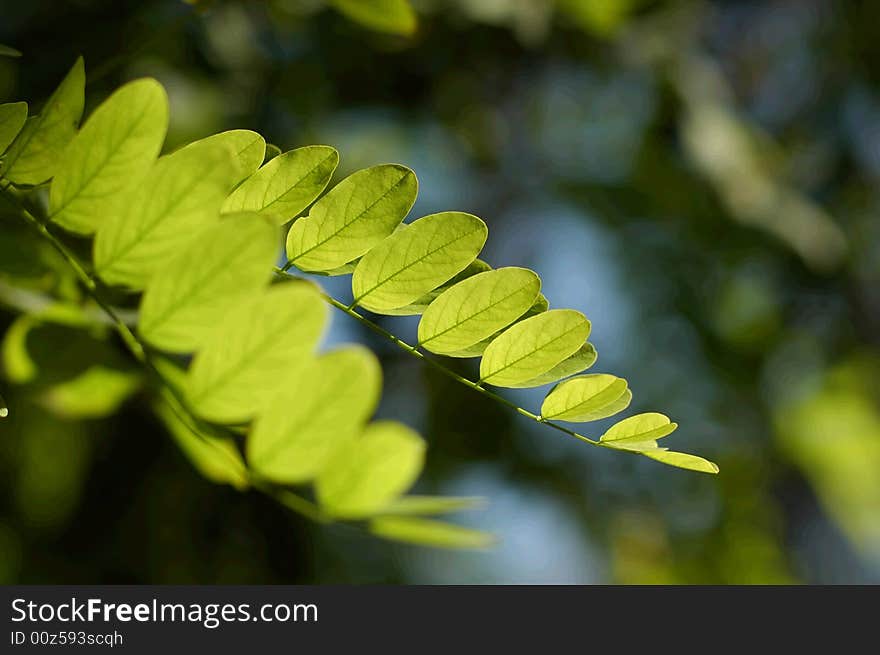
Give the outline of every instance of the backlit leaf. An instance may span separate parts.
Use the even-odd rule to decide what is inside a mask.
[[[5,155],[2,170],[3,176],[17,184],[39,184],[51,178],[55,173],[64,150],[75,134],[83,111],[85,78],[83,59],[79,57],[73,67],[48,100],[39,115],[30,118]]]
[[[541,408],[541,418],[577,422],[586,422],[608,417],[624,409],[626,405],[621,406],[621,400],[626,398],[627,404],[632,394],[628,395],[627,380],[606,374],[593,374],[576,377],[565,381],[556,386],[546,397]]]
[[[387,516],[371,520],[369,524],[370,532],[382,538],[424,546],[457,549],[487,549],[497,541],[492,534],[439,521],[412,517],[395,517]]]
[[[339,161],[338,151],[328,146],[309,146],[287,152],[272,159],[237,188],[223,203],[223,212],[252,211],[273,218],[281,224],[299,215],[326,188]]]
[[[423,467],[425,444],[419,435],[404,425],[389,421],[370,423],[361,436],[337,449],[317,478],[315,488],[318,501],[328,513],[341,518],[364,518],[380,512],[412,485]]]
[[[541,283],[537,275],[528,269],[509,267],[481,273],[458,283],[440,295],[426,310],[419,324],[418,335],[420,345],[435,353],[442,354],[458,351],[476,344],[514,322],[534,304],[540,289]]]
[[[217,143],[193,148],[185,148],[159,159],[125,203],[99,227],[94,246],[95,270],[106,282],[141,289],[158,270],[202,229],[219,220],[219,209],[228,191],[240,175],[240,167],[231,150]]]
[[[117,203],[124,202],[127,191],[136,187],[143,179],[161,149],[168,123],[168,102],[164,89],[157,81],[147,78],[128,83],[116,91],[95,110],[65,150],[51,187],[49,210],[51,220],[71,231],[84,234],[92,234],[108,215],[113,215]]]
[[[544,312],[515,324],[491,342],[484,352],[480,368],[480,379],[495,386],[510,386],[529,381],[546,372],[579,350],[583,345],[590,332],[590,322],[578,311],[567,309],[558,309]]]
[[[391,233],[406,216],[416,199],[418,184],[414,173],[408,168],[398,165],[381,165],[358,171],[341,181],[313,206],[307,216],[296,221],[292,226],[287,238],[287,254],[290,261],[302,271],[329,271],[340,267],[362,256]]]
[[[597,359],[597,353],[593,345],[587,342],[575,353],[544,373],[523,382],[507,385],[511,388],[531,388],[555,382],[569,376],[582,372],[594,364]]]
[[[17,136],[24,125],[27,118],[27,103],[23,102],[0,104],[0,155],[2,155]]]
[[[297,375],[280,389],[256,421],[247,442],[247,455],[250,466],[262,476],[278,482],[295,483],[309,480],[319,473],[335,449],[353,440],[363,429],[365,423],[376,407],[381,390],[381,369],[373,353],[359,347],[349,347],[330,352],[310,361]]]
[[[188,150],[204,148],[214,149],[218,146],[230,149],[238,163],[238,175],[232,182],[232,187],[238,184],[243,180],[248,178],[258,170],[263,161],[267,146],[265,141],[261,135],[249,130],[237,129],[223,132],[198,140],[184,146],[173,154]]]
[[[352,290],[356,303],[374,312],[405,306],[445,282],[464,269],[476,258],[486,241],[488,230],[484,222],[475,216],[460,212],[443,212],[418,219],[392,235],[362,257],[352,277]]]
[[[232,214],[202,231],[152,278],[142,299],[138,331],[152,346],[173,352],[191,352],[197,349],[216,326],[225,320],[229,311],[264,286],[269,279],[278,251],[278,226],[270,220],[253,214]]]
[[[387,315],[402,316],[418,315],[423,313],[432,302],[444,292],[459,282],[486,271],[492,270],[488,264],[480,259],[476,259],[462,271],[446,282],[438,287],[428,292],[408,305],[398,308],[385,310],[383,313]],[[353,273],[355,266],[348,272]]]
[[[696,455],[659,449],[657,450],[647,450],[641,453],[650,458],[668,465],[695,471],[716,474],[719,472],[719,467],[714,463]]]
[[[417,24],[416,15],[408,0],[331,0],[332,4],[342,13],[350,19],[370,29],[405,36],[411,35],[415,31]]]
[[[677,423],[671,422],[668,417],[659,413],[650,412],[635,415],[617,423],[604,433],[599,439],[602,444],[611,447],[639,451],[656,447],[656,440],[671,434],[677,427]]]

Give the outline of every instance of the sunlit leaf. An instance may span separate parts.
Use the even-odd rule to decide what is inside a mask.
[[[422,314],[432,302],[444,292],[459,282],[491,269],[487,263],[480,259],[476,259],[462,271],[446,282],[438,287],[428,292],[408,305],[398,308],[384,310],[382,314],[397,316],[406,316]],[[355,266],[349,272],[353,273]]]
[[[64,151],[51,188],[49,211],[52,220],[70,231],[86,234],[93,233],[108,215],[112,215],[116,203],[125,201],[125,192],[136,187],[146,174],[161,149],[168,123],[168,101],[164,89],[157,81],[147,78],[128,83],[115,92],[95,110]]]
[[[326,188],[339,161],[338,151],[328,146],[308,146],[279,155],[264,165],[233,192],[223,204],[223,212],[252,211],[274,219],[281,224],[299,215]]]
[[[187,150],[206,148],[213,149],[219,146],[230,149],[238,163],[238,175],[232,182],[233,187],[256,172],[262,163],[267,147],[266,142],[260,134],[249,130],[237,129],[223,132],[195,141],[182,147],[177,153]]]
[[[670,451],[662,449],[656,450],[646,450],[640,453],[647,457],[671,466],[701,472],[716,474],[719,472],[719,467],[714,463],[701,457],[690,454]]]
[[[419,324],[418,335],[420,345],[435,353],[443,354],[458,351],[470,347],[511,324],[533,305],[540,290],[541,282],[535,272],[521,268],[509,267],[481,273],[458,283],[440,295],[426,310]]]
[[[418,184],[414,173],[408,168],[398,165],[381,165],[358,171],[341,181],[313,206],[307,216],[296,221],[292,226],[287,238],[287,254],[290,261],[302,271],[329,271],[340,267],[362,256],[391,233],[406,216],[416,199]]]
[[[650,412],[636,415],[620,421],[610,428],[600,437],[600,441],[606,446],[631,450],[641,450],[645,443],[649,448],[652,443],[656,448],[656,440],[669,435],[678,427],[677,423],[671,422],[668,417],[659,413]]]
[[[412,35],[418,25],[416,15],[408,0],[331,0],[332,4],[342,13],[350,19],[372,30],[406,36]]]
[[[313,289],[306,285],[287,284],[275,286],[230,310],[207,338],[193,360],[187,384],[187,398],[192,409],[203,418],[216,422],[239,423],[250,419],[266,405],[277,386],[285,384],[289,372],[300,367],[319,341],[327,320],[327,307]]]
[[[608,417],[624,409],[628,406],[631,395],[627,387],[627,381],[612,375],[604,374],[593,374],[576,377],[565,381],[556,386],[547,396],[543,402],[541,409],[541,418],[577,422],[586,422]],[[622,400],[627,401],[623,405]]]
[[[23,102],[0,104],[0,155],[2,155],[17,136],[24,125],[27,118],[27,103]]]
[[[485,243],[488,233],[485,223],[475,216],[460,212],[443,212],[421,218],[399,230],[362,257],[353,275],[352,282],[353,297],[358,305],[375,312],[402,307],[412,302],[451,278],[472,263]]]
[[[61,160],[62,153],[75,134],[83,111],[85,78],[83,59],[79,57],[70,71],[48,100],[39,115],[30,118],[5,155],[2,170],[3,176],[17,184],[40,184],[54,175]]]
[[[547,311],[515,324],[491,342],[484,352],[480,368],[480,379],[495,386],[509,386],[523,383],[545,373],[580,349],[590,333],[590,322],[579,312],[567,308]]]
[[[435,515],[446,514],[483,507],[486,503],[485,499],[478,497],[423,496],[417,495],[406,495],[398,498],[382,510],[383,515]]]
[[[295,483],[309,480],[319,473],[336,448],[353,440],[363,429],[365,423],[375,408],[381,391],[381,369],[374,355],[361,347],[348,347],[322,355],[305,365],[294,379],[284,384],[256,421],[247,442],[247,455],[250,466],[262,476],[278,482]]]
[[[587,369],[597,361],[597,352],[591,343],[587,342],[575,353],[544,373],[523,382],[509,384],[509,388],[531,388],[552,383],[583,371]]]
[[[230,214],[201,232],[154,276],[147,287],[141,305],[138,329],[142,337],[155,347],[173,352],[191,352],[196,350],[213,330],[226,319],[229,312],[267,283],[278,252],[278,225],[256,214]]]
[[[381,511],[411,486],[420,472],[424,461],[425,444],[419,435],[404,425],[389,421],[381,421],[370,424],[361,436],[339,448],[331,457],[316,480],[316,495],[321,505],[328,513],[338,517],[351,519],[368,517]]]
[[[186,148],[159,159],[125,203],[99,227],[94,246],[95,271],[107,282],[141,290],[159,268],[163,268],[171,257],[192,239],[194,234],[219,220],[219,209],[228,191],[240,176],[240,168],[232,150],[217,143],[194,148]]]
[[[140,388],[142,381],[141,376],[133,371],[95,365],[90,367],[72,379],[51,386],[39,395],[40,403],[57,415],[73,419],[101,418],[114,414],[131,395]]]
[[[486,549],[493,545],[496,540],[493,534],[438,521],[412,517],[395,517],[387,516],[370,520],[369,530],[375,535],[386,539],[424,546],[455,549]]]

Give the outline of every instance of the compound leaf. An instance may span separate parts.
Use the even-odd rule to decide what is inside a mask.
[[[541,282],[534,272],[525,268],[508,267],[481,273],[460,282],[439,295],[426,309],[418,328],[418,337],[420,345],[435,353],[444,354],[459,351],[472,346],[511,324],[528,310],[534,303],[540,290]]]
[[[631,398],[626,380],[609,374],[591,374],[577,377],[564,381],[555,387],[546,397],[541,408],[541,418],[577,422],[586,422],[608,417],[624,409]],[[625,405],[621,406],[622,399],[626,401]]]
[[[232,182],[231,186],[235,186],[255,173],[263,162],[267,147],[265,140],[260,134],[249,130],[235,129],[212,135],[183,146],[177,153],[193,149],[207,148],[213,149],[219,146],[230,149],[238,163],[238,175]]]
[[[381,389],[381,368],[372,352],[360,347],[347,347],[323,355],[307,363],[297,376],[282,388],[257,419],[247,442],[247,455],[250,466],[261,475],[276,482],[295,483],[307,481],[319,473],[335,449],[351,441],[363,430],[364,424],[376,407]]]
[[[223,212],[251,211],[270,217],[282,224],[297,216],[317,198],[327,185],[339,162],[338,152],[330,146],[308,146],[287,152],[273,158],[242,184],[223,203]]]
[[[594,364],[597,359],[597,352],[591,343],[587,342],[575,353],[544,373],[523,382],[507,385],[511,388],[531,388],[555,382],[585,370]]]
[[[216,326],[225,320],[229,311],[266,284],[276,260],[279,234],[277,223],[253,214],[244,213],[229,215],[199,233],[152,278],[142,299],[138,329],[141,335],[153,346],[172,352],[194,352]]]
[[[456,549],[487,549],[495,543],[495,536],[489,533],[434,520],[413,517],[393,516],[383,516],[370,521],[369,530],[375,535],[385,539],[409,543],[421,546]]]
[[[380,512],[412,485],[423,467],[425,443],[417,433],[402,424],[390,421],[380,421],[368,425],[361,436],[339,448],[330,458],[316,480],[315,488],[317,497],[323,508],[330,514],[340,518],[364,518]]]
[[[62,153],[75,134],[84,108],[84,96],[85,76],[83,59],[80,57],[46,103],[40,114],[27,120],[26,124],[7,152],[3,164],[3,176],[17,184],[40,184],[53,176],[60,161]]]
[[[481,381],[497,386],[512,386],[526,382],[546,372],[578,351],[583,345],[590,332],[590,323],[582,313],[570,309],[559,309],[544,312],[515,324],[492,341],[484,352],[480,368]]]
[[[488,230],[484,222],[475,216],[460,212],[443,212],[421,218],[399,230],[362,257],[353,275],[352,288],[355,302],[369,310],[379,313],[407,305],[448,280],[466,268],[476,258],[486,241]]]
[[[609,447],[628,450],[643,451],[657,448],[656,440],[671,434],[677,427],[677,423],[671,422],[669,418],[659,413],[650,412],[638,414],[618,422],[603,434],[600,438],[600,443]]]
[[[158,270],[200,230],[218,221],[220,207],[228,191],[240,175],[239,163],[232,150],[218,141],[195,148],[184,148],[170,155],[160,158],[118,211],[99,227],[94,246],[95,271],[107,282],[141,290]]]
[[[27,102],[17,102],[15,103],[0,104],[0,154],[3,154],[19,133],[27,120]]]
[[[65,229],[82,234],[92,234],[107,215],[111,215],[117,203],[124,202],[127,191],[136,187],[144,177],[160,151],[168,124],[168,101],[164,89],[155,79],[145,78],[128,83],[116,91],[95,110],[64,151],[51,187],[49,207],[50,218]]]
[[[292,264],[305,271],[329,271],[339,268],[363,255],[395,230],[408,213],[416,199],[418,184],[414,173],[404,166],[388,164],[376,166],[358,171],[341,181],[313,206],[307,216],[298,220],[292,225],[287,238],[287,255]]]

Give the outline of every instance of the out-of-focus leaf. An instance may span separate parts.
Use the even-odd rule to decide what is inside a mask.
[[[73,379],[52,386],[40,394],[40,402],[56,414],[63,417],[73,419],[101,418],[115,413],[123,402],[140,388],[142,380],[139,374],[131,370],[123,370],[98,366],[91,366]]]
[[[147,78],[128,83],[115,92],[95,110],[65,150],[56,171],[50,194],[49,213],[52,220],[70,231],[85,234],[92,234],[107,216],[115,214],[117,204],[125,201],[126,191],[135,188],[143,179],[161,149],[168,123],[168,101],[164,89],[157,81]]]
[[[543,402],[541,409],[541,418],[577,422],[589,422],[613,415],[625,409],[631,399],[626,380],[607,374],[592,374],[569,379],[556,386],[547,396]]]
[[[27,103],[23,102],[0,104],[0,155],[2,155],[17,136],[24,125],[27,118]]]
[[[491,342],[484,352],[480,368],[480,379],[495,386],[510,386],[529,381],[548,371],[578,351],[584,344],[590,332],[590,322],[579,312],[567,308],[547,311],[515,324]]]
[[[201,344],[190,369],[186,385],[186,394],[190,407],[200,416],[208,420],[224,423],[239,423],[249,420],[269,402],[276,389],[286,384],[294,371],[302,365],[319,341],[327,319],[327,307],[312,287],[304,284],[285,284],[272,287],[230,308]]]
[[[349,347],[325,354],[311,361],[281,388],[255,422],[253,430],[247,441],[247,455],[250,466],[262,476],[278,482],[295,483],[309,480],[319,473],[335,449],[352,441],[363,429],[365,423],[375,408],[381,391],[381,369],[374,355],[361,347]]]
[[[496,541],[493,534],[429,519],[410,517],[399,517],[384,516],[370,520],[369,528],[372,533],[382,538],[424,546],[455,549],[469,549],[476,550],[490,548]]]
[[[355,172],[340,182],[313,206],[307,216],[298,220],[292,225],[287,238],[287,255],[292,264],[304,271],[332,271],[362,256],[395,230],[408,213],[416,198],[418,186],[415,174],[408,168],[398,165],[380,165]]]
[[[142,299],[138,330],[152,346],[172,352],[193,352],[226,319],[229,311],[244,299],[259,291],[268,281],[278,253],[278,226],[271,220],[252,214],[230,214],[200,233],[152,278]]]
[[[406,36],[412,35],[415,31],[417,26],[417,17],[408,0],[331,0],[332,5],[348,18],[372,30]]]
[[[16,49],[6,45],[0,43],[0,56],[10,57],[17,58],[22,56],[22,53]]]
[[[421,471],[424,460],[425,444],[419,435],[402,424],[389,421],[381,421],[370,424],[361,437],[343,445],[333,454],[316,480],[316,495],[322,507],[333,516],[352,519],[363,518],[379,513],[411,486]]]
[[[52,177],[60,164],[62,153],[75,134],[84,108],[84,96],[85,76],[83,60],[80,56],[64,79],[48,100],[39,115],[30,118],[5,155],[2,167],[2,175],[16,184],[39,184]]]
[[[414,301],[459,273],[475,260],[486,241],[488,230],[484,222],[476,216],[460,212],[444,212],[423,217],[397,231],[362,257],[352,277],[352,291],[356,304],[375,312],[402,307]]]
[[[408,495],[400,497],[382,510],[383,515],[436,515],[453,513],[461,511],[479,508],[486,504],[485,499],[478,497],[457,497]]]
[[[339,154],[334,148],[327,146],[307,146],[279,155],[264,165],[233,192],[223,203],[223,212],[250,211],[272,218],[281,224],[299,215],[327,186],[338,164]]]

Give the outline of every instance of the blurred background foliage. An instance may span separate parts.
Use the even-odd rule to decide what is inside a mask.
[[[677,447],[707,455],[721,466],[720,476],[702,476],[567,441],[451,382],[337,314],[330,340],[363,341],[381,354],[386,376],[382,413],[417,426],[429,440],[428,468],[418,491],[488,496],[489,508],[461,516],[462,522],[498,533],[501,544],[487,553],[447,552],[390,544],[348,529],[310,524],[259,496],[212,483],[196,473],[152,413],[137,371],[53,252],[0,209],[0,327],[3,333],[1,391],[11,411],[0,423],[0,582],[788,583],[880,583],[880,3],[813,0],[742,2],[619,0],[423,0],[336,1],[6,0],[0,3],[0,41],[25,53],[21,59],[0,58],[0,100],[29,100],[37,109],[80,53],[88,63],[87,113],[119,83],[152,74],[168,88],[172,106],[169,147],[230,127],[254,128],[284,149],[312,143],[334,144],[342,154],[340,175],[379,162],[402,162],[415,169],[422,185],[414,216],[445,209],[471,210],[491,226],[486,258],[494,265],[524,265],[539,270],[553,304],[581,309],[592,319],[600,360],[594,369],[628,377],[635,394],[634,411],[663,410],[680,423]],[[385,326],[412,339],[415,322],[391,318]],[[539,405],[540,394],[526,390],[510,394],[526,407]],[[463,374],[472,372],[473,362],[455,362]]]

